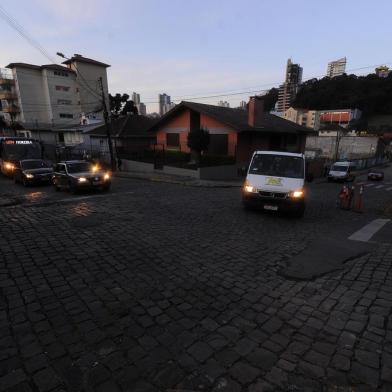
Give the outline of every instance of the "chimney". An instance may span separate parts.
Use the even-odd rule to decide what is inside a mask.
[[[264,112],[264,101],[263,97],[260,97],[254,96],[250,98],[248,106],[248,125],[251,127],[261,127],[263,122]]]

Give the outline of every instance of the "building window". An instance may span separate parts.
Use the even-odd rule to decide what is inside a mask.
[[[62,99],[58,99],[57,102],[57,104],[62,105],[71,105],[72,103],[72,101],[70,100]]]
[[[54,71],[54,75],[59,76],[67,77],[69,76],[67,72],[58,71]]]
[[[58,135],[58,139],[60,143],[64,143],[64,134],[63,132],[59,132]]]
[[[60,113],[59,116],[61,118],[67,118],[72,119],[73,117],[73,115],[68,113]]]
[[[179,147],[180,145],[179,137],[179,133],[167,133],[166,136],[166,141],[167,147]]]
[[[70,87],[66,86],[56,85],[55,87],[57,91],[69,91]]]
[[[214,155],[227,155],[228,153],[228,135],[226,134],[210,134],[210,142],[208,148],[208,153]]]

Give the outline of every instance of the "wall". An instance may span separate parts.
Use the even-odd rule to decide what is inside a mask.
[[[81,61],[76,61],[76,63],[71,64],[71,69],[76,70],[78,73],[77,81],[81,106],[81,111],[86,113],[91,112],[102,106],[101,99],[101,89],[98,80],[102,76],[104,93],[105,93],[107,107],[109,107],[107,72],[105,67],[88,63]],[[97,119],[102,119],[104,114],[100,111],[97,115]]]
[[[357,137],[347,136],[341,138],[339,145],[339,154],[340,158],[346,158],[365,157],[374,155],[377,149],[379,137]],[[306,149],[310,150],[317,149],[321,149],[321,156],[333,159],[335,155],[336,137],[326,136],[318,137],[320,136],[307,136]]]
[[[21,112],[17,119],[17,121],[34,123],[49,124],[50,120],[48,108],[49,103],[46,98],[44,93],[43,86],[42,75],[41,70],[37,70],[32,68],[21,67],[13,68],[13,72],[15,80],[15,85],[18,96],[18,102]]]
[[[45,97],[46,95],[46,100],[49,104],[49,117],[53,125],[65,125],[80,124],[80,108],[77,91],[76,76],[74,73],[68,72],[68,76],[63,76],[55,75],[53,69],[45,69],[42,71],[42,75]],[[55,86],[62,86],[70,89],[67,91],[57,90]],[[72,118],[61,118],[60,113],[65,114],[69,114],[73,116]],[[70,104],[63,104],[59,103],[59,100],[65,100],[70,101]]]
[[[211,180],[231,180],[239,178],[238,173],[238,165],[223,165],[221,166],[207,167],[203,167],[199,169],[200,173],[200,179]]]

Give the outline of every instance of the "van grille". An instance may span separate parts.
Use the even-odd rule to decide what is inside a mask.
[[[262,197],[274,198],[279,199],[283,199],[287,197],[287,193],[277,192],[259,191],[259,195]]]

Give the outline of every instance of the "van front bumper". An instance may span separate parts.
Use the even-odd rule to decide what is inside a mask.
[[[297,211],[305,208],[305,198],[292,198],[287,195],[283,198],[284,197],[268,197],[262,196],[258,193],[250,193],[243,191],[242,194],[242,201],[245,207],[248,207],[253,209],[268,210],[287,212]]]

